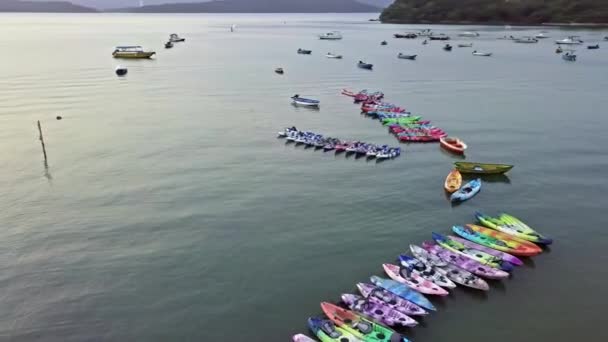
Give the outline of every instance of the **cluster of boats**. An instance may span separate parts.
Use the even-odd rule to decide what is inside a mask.
[[[444,188],[447,193],[451,194],[449,199],[453,202],[462,202],[472,198],[480,191],[482,183],[480,178],[474,179],[463,185],[463,180],[462,173],[477,175],[502,174],[506,173],[514,167],[513,165],[503,164],[480,163],[470,162],[456,162],[453,170],[448,174],[444,183]]]
[[[339,303],[321,302],[322,315],[308,318],[309,329],[321,342],[374,342],[411,341],[394,329],[405,327],[414,327],[419,324],[416,320],[438,310],[426,296],[448,296],[449,292],[459,286],[482,291],[491,290],[487,280],[499,281],[508,277],[518,267],[524,264],[523,258],[541,254],[543,246],[551,244],[552,240],[538,232],[514,216],[504,213],[493,217],[478,212],[474,214],[478,223],[452,227],[452,235],[445,235],[433,232],[430,240],[418,245],[410,244],[408,253],[400,254],[394,263],[386,263],[381,266],[388,278],[372,275],[369,281],[355,284],[359,294],[342,293]],[[297,334],[292,337],[293,342],[310,342],[315,340],[303,334]]]
[[[112,56],[117,59],[151,59],[156,53],[155,51],[151,51],[147,50],[140,46],[117,46],[112,53]],[[171,34],[168,41],[165,44],[165,48],[172,48],[174,43],[179,42],[184,42],[186,38],[182,38],[175,34]],[[128,72],[128,68],[121,66],[116,66],[115,73],[119,76],[125,76]]]
[[[334,150],[336,154],[344,152],[348,154],[355,154],[359,157],[366,157],[371,159],[375,158],[381,160],[395,158],[401,154],[401,149],[398,147],[391,147],[387,145],[379,145],[367,143],[359,141],[344,141],[336,138],[326,137],[318,133],[307,131],[300,131],[295,126],[286,128],[278,133],[278,138],[285,138],[287,142],[292,142],[296,144],[303,144],[309,147],[313,147],[316,149],[322,149],[326,152]]]

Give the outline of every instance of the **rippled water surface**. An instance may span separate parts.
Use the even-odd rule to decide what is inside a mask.
[[[470,48],[444,52],[439,41],[422,47],[421,40],[394,40],[393,33],[424,28],[366,22],[372,15],[0,15],[0,142],[0,208],[0,341],[287,341],[294,332],[306,332],[306,317],[320,313],[319,301],[339,299],[340,294],[355,291],[354,284],[382,271],[380,265],[436,231],[447,233],[451,225],[472,222],[474,210],[511,212],[557,240],[551,249],[517,269],[511,279],[492,283],[488,295],[457,289],[446,299],[434,301],[440,309],[406,334],[416,341],[539,341],[606,340],[605,321],[608,240],[606,208],[607,176],[608,41],[597,50],[578,49],[579,61],[569,64],[555,54],[553,40],[577,33],[590,44],[600,41],[607,31],[547,29],[552,38],[530,45],[495,39],[506,35],[534,35],[542,28],[525,28],[434,26],[434,30],[455,36],[462,30],[477,30],[482,35],[473,41],[476,50],[494,52],[491,58],[472,57]],[[441,186],[455,158],[441,151],[437,144],[405,145],[402,157],[381,163],[288,145],[274,136],[287,124],[343,138],[398,144],[378,122],[359,115],[356,106],[338,92],[344,88],[384,90],[387,100],[407,107],[469,143],[467,160],[516,164],[506,178],[491,179],[474,199],[454,208],[447,202]],[[159,52],[154,60],[120,62],[130,70],[122,80],[112,73],[118,62],[110,57],[114,45],[139,44]],[[288,104],[293,93],[321,99],[321,111],[297,109]],[[45,169],[35,122],[43,122],[49,169]],[[163,50],[164,39],[174,31],[188,39],[171,50]],[[333,30],[343,31],[343,41],[319,41],[314,35]],[[358,59],[376,64],[372,73],[354,67]],[[416,61],[398,60],[397,52],[419,54]],[[327,51],[345,55],[343,60],[325,59]],[[311,57],[296,54],[297,48],[313,49]],[[287,71],[282,77],[272,71],[279,65]]]

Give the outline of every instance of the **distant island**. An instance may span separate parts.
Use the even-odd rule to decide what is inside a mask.
[[[97,12],[97,10],[90,8],[73,4],[67,1],[58,1],[38,2],[30,1],[8,0],[0,0],[0,12],[39,12],[62,13],[84,13]]]
[[[380,8],[352,0],[297,0],[293,1],[281,0],[217,0],[213,1],[194,3],[170,3],[159,5],[150,5],[139,7],[135,7],[109,10],[115,12],[144,13],[331,13],[368,12],[381,12]]]
[[[438,23],[453,24],[522,24],[567,23],[595,23],[608,24],[608,0],[580,0],[576,1],[568,0],[437,0],[430,1],[421,0],[395,0],[395,2],[383,11],[380,18],[383,23],[415,23],[434,24]]]

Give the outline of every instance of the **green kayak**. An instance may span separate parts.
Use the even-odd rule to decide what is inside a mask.
[[[414,123],[419,121],[423,117],[419,116],[410,116],[412,117],[392,118],[388,118],[382,119],[382,123],[385,125],[392,124],[397,124]]]
[[[503,164],[478,163],[466,162],[455,162],[454,164],[456,169],[462,173],[477,174],[502,174],[510,170],[514,167],[513,165]]]

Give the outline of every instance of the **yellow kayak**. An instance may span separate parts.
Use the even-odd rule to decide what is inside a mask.
[[[444,187],[447,192],[452,193],[456,191],[461,187],[462,183],[462,178],[461,174],[458,170],[454,169],[447,175],[444,185]]]

